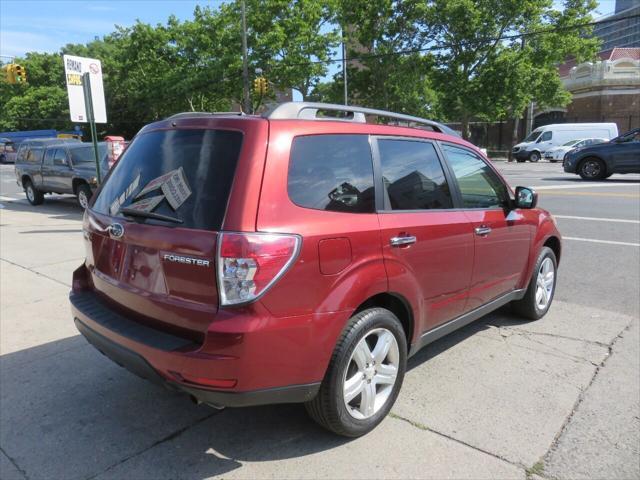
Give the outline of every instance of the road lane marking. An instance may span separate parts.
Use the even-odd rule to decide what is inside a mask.
[[[617,219],[597,217],[584,217],[580,216],[558,215],[552,215],[556,218],[565,219],[579,220],[592,221],[598,221],[620,223],[625,223],[640,224],[640,220],[622,219]]]
[[[630,193],[596,192],[566,192],[555,190],[548,190],[544,192],[543,196],[583,196],[604,197],[608,197],[631,198],[636,199],[640,198],[640,194]]]
[[[616,245],[631,246],[640,247],[640,243],[625,242],[613,241],[605,240],[591,239],[576,237],[570,237],[562,236],[563,240],[584,241],[582,242],[598,243]]]
[[[539,190],[569,189],[593,188],[604,187],[617,187],[636,186],[640,186],[640,183],[585,183],[576,185],[572,184],[547,185],[533,186],[534,189]]]

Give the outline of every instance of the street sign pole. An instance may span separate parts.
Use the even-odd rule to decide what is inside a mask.
[[[82,75],[83,80],[82,81],[86,110],[87,119],[89,123],[94,151],[96,165],[97,179],[99,185],[101,182],[101,174],[100,163],[97,140],[97,133],[94,114],[93,102],[91,88],[90,73],[87,72]]]

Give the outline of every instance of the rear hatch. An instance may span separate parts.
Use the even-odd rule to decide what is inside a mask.
[[[218,307],[215,259],[218,234],[222,226],[243,141],[243,132],[236,130],[197,128],[171,128],[161,124],[162,128],[145,128],[134,140],[105,180],[92,207],[86,212],[84,225],[87,250],[86,265],[90,272],[94,289],[109,306],[140,322],[200,342]]]

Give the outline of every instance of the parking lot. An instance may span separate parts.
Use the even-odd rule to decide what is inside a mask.
[[[551,163],[523,164],[499,162],[498,166],[512,185],[534,186],[540,194],[540,205],[553,213],[565,238],[555,302],[549,314],[540,321],[525,324],[504,308],[435,343],[412,358],[400,396],[390,416],[373,432],[354,441],[330,435],[308,419],[302,405],[287,405],[218,411],[191,403],[187,397],[140,380],[99,354],[74,329],[67,298],[72,271],[83,261],[81,211],[72,197],[48,196],[43,206],[31,207],[15,183],[12,165],[0,165],[0,267],[1,283],[0,342],[0,478],[5,479],[63,478],[67,479],[258,478],[640,478],[640,175],[615,175],[605,182],[587,183]]]

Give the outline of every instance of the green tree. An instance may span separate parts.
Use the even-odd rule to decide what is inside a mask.
[[[555,9],[552,0],[434,0],[419,5],[416,10],[423,45],[443,46],[436,54],[437,69],[434,80],[442,96],[442,108],[451,119],[460,119],[464,136],[468,135],[468,123],[471,118],[494,120],[507,117],[519,118],[530,101],[534,100],[540,105],[562,105],[570,101],[558,77],[557,64],[571,56],[581,60],[594,55],[597,48],[597,41],[585,38],[590,28],[571,28],[591,21],[590,13],[596,6],[595,0],[565,0],[563,10]],[[526,34],[524,46],[519,38],[506,39],[502,37]]]

